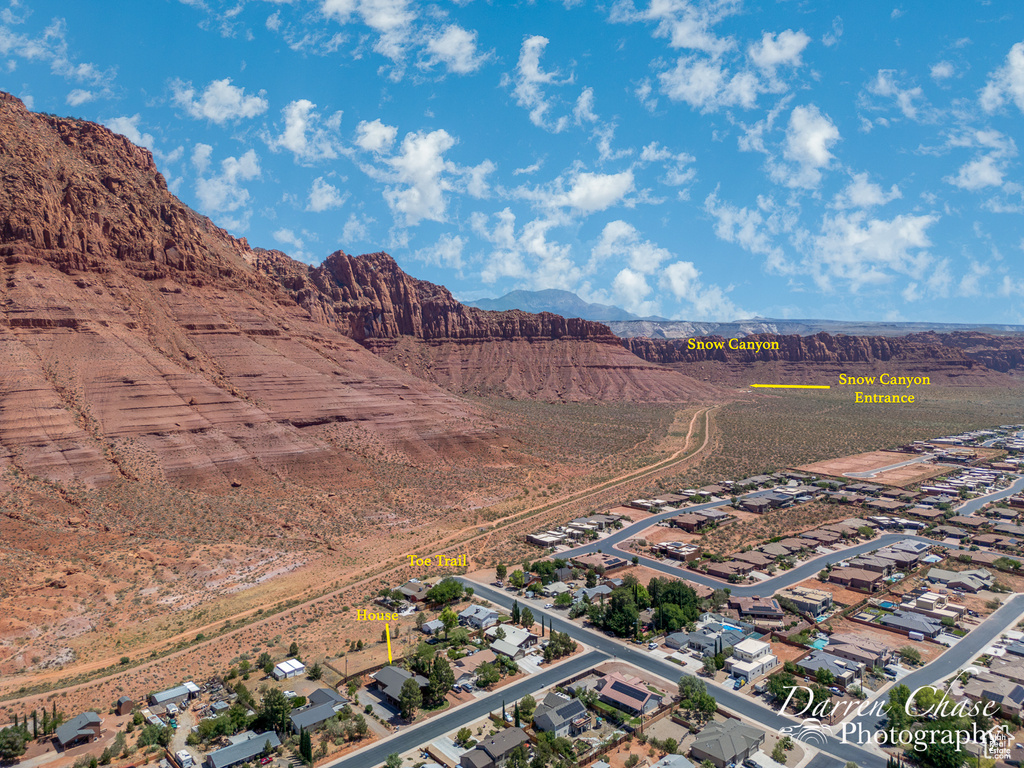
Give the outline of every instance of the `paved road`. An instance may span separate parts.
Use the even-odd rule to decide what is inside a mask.
[[[1012,484],[1008,489],[992,494],[976,498],[966,502],[956,509],[957,515],[967,516],[972,514],[986,504],[997,501],[1020,492],[1024,490],[1024,476]]]
[[[553,629],[568,633],[575,638],[614,658],[628,663],[671,681],[677,681],[683,673],[679,666],[649,654],[642,646],[628,645],[590,629],[581,627],[563,618],[555,612],[530,605],[535,614],[542,612],[550,618]],[[753,698],[713,686],[708,689],[721,706],[777,730],[782,727],[799,725],[798,721],[778,713],[762,705]],[[831,738],[822,751],[843,762],[853,761],[861,768],[882,768],[886,762],[884,757],[851,744],[843,744],[839,739]],[[459,577],[465,584],[473,586],[476,596],[483,597],[506,608],[510,608],[514,597],[509,593]]]
[[[532,694],[563,679],[570,677],[608,659],[607,655],[599,651],[592,651],[555,667],[529,677],[516,684],[500,689],[489,696],[478,699],[452,712],[434,717],[417,726],[404,730],[382,742],[328,764],[323,768],[365,768],[372,766],[382,765],[391,753],[401,754],[418,747],[425,747],[436,738],[486,715],[490,712],[501,710],[503,700],[511,704],[527,694]]]
[[[931,545],[937,545],[937,540],[913,535],[892,533],[881,535],[867,542],[805,562],[770,579],[751,585],[730,584],[697,572],[644,556],[639,556],[639,563],[660,572],[717,589],[729,587],[733,596],[766,596],[812,577],[819,573],[828,564],[833,564],[882,547],[887,545],[909,540],[921,541]],[[612,545],[620,542],[651,524],[648,519],[640,523],[627,526],[605,538],[571,550],[557,553],[557,557],[567,559],[578,555],[602,550],[606,552],[612,551]]]
[[[1016,619],[1024,610],[1024,594],[1018,594],[1009,600],[982,623],[956,644],[947,650],[935,660],[899,681],[909,687],[911,691],[938,683],[964,668],[967,663],[994,639],[1013,625]],[[875,707],[870,712],[853,718],[850,722],[861,724],[867,730],[881,719]]]

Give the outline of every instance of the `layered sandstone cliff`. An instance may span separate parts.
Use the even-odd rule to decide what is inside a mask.
[[[569,319],[549,313],[532,314],[516,310],[500,312],[485,311],[459,303],[445,287],[408,276],[389,254],[380,252],[355,257],[340,251],[333,253],[317,268],[294,261],[281,252],[256,249],[253,253],[258,270],[274,277],[315,320],[332,325],[369,348],[389,347],[401,336],[411,336],[424,341],[529,339],[534,340],[567,339],[617,344],[618,340],[606,325],[576,318]]]

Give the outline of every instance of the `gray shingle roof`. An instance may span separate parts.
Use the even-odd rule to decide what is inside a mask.
[[[55,733],[57,740],[61,745],[68,744],[83,735],[92,735],[95,733],[87,726],[97,725],[101,724],[101,718],[97,713],[89,711],[79,715],[58,727]]]
[[[271,748],[279,747],[281,743],[275,732],[268,732],[261,734],[254,734],[248,739],[213,752],[208,755],[206,762],[210,768],[226,768],[249,760],[261,754],[269,741]]]

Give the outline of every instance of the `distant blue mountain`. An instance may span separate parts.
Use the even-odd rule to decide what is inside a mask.
[[[616,306],[586,302],[572,292],[554,289],[547,289],[538,291],[514,291],[499,298],[490,298],[461,302],[467,305],[486,310],[501,311],[516,309],[531,313],[548,312],[571,318],[579,318],[592,321],[602,322],[647,320],[664,322],[665,318],[655,317],[643,318]]]

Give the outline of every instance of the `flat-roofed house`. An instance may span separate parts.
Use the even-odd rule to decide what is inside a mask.
[[[661,702],[663,698],[649,690],[644,682],[640,678],[616,672],[612,672],[599,679],[597,689],[601,701],[616,708],[634,715],[646,714],[657,708]]]
[[[799,586],[795,586],[789,589],[779,592],[779,597],[785,598],[793,602],[800,612],[815,617],[822,615],[832,608],[833,602],[833,597],[831,593],[824,590],[815,589]]]
[[[733,655],[726,662],[726,669],[732,677],[744,680],[749,683],[756,678],[762,676],[778,665],[778,658],[771,653],[771,645],[748,637],[733,647]]]
[[[763,597],[754,598],[750,597],[729,597],[729,607],[739,612],[740,616],[754,620],[775,621],[782,621],[784,613],[777,600]]]
[[[857,590],[874,593],[883,582],[884,577],[881,573],[855,568],[837,568],[829,573],[829,581]]]

